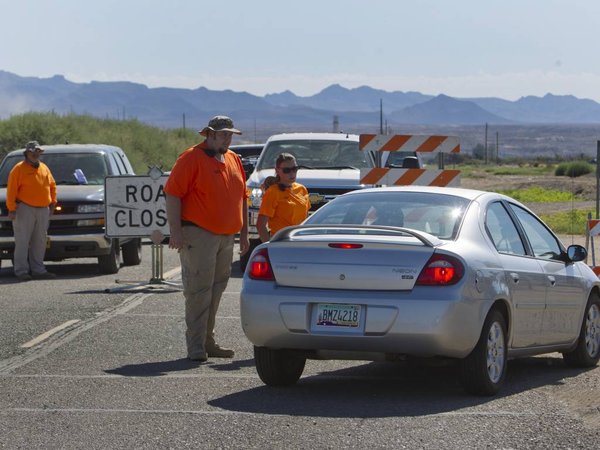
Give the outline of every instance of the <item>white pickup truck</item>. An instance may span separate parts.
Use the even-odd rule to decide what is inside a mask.
[[[256,222],[263,194],[261,186],[265,178],[275,174],[274,167],[278,155],[285,152],[294,155],[298,166],[297,182],[302,184],[309,190],[312,212],[339,195],[354,190],[373,186],[360,184],[360,169],[376,167],[375,156],[368,152],[364,152],[359,149],[359,135],[343,133],[285,133],[271,136],[267,141],[254,170],[247,182],[247,186],[250,194],[249,205],[249,229],[252,248],[259,243],[256,227]],[[383,152],[383,165],[390,161],[389,167],[400,167],[404,157],[411,167],[422,167],[420,156],[412,152],[398,152],[394,153]],[[244,270],[250,251],[240,261]]]

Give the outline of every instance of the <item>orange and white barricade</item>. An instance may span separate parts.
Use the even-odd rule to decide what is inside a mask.
[[[587,253],[591,253],[592,259],[592,263],[591,268],[600,278],[600,267],[596,266],[594,246],[594,236],[600,235],[600,219],[590,219],[588,215],[586,235],[586,247],[592,251]]]
[[[392,152],[399,151],[418,152],[431,154],[440,153],[457,153],[461,151],[458,137],[452,136],[424,135],[392,135],[360,134],[359,139],[359,147],[362,151],[377,152]],[[460,186],[460,170],[439,169],[435,170],[429,169],[387,168],[379,167],[370,169],[360,169],[360,184],[368,184],[392,186],[409,185],[434,186]]]

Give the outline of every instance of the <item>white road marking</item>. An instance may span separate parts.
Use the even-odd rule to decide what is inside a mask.
[[[186,315],[182,312],[181,314],[170,314],[148,313],[129,313],[125,315],[129,316],[150,317],[165,317],[182,318]],[[240,316],[216,316],[216,320],[223,319],[228,319],[241,320]]]
[[[145,381],[156,377],[145,375],[130,375],[108,374],[86,375],[60,374],[0,374],[0,379],[85,379],[103,379],[107,380],[114,379],[125,379],[139,378]],[[199,373],[180,373],[174,372],[172,373],[161,373],[160,377],[155,378],[162,380],[168,378],[187,379],[185,378],[218,379],[246,379],[259,381],[259,376],[255,373]],[[219,364],[215,359],[211,363],[195,367],[190,367],[190,370],[202,367],[211,368],[212,363]],[[259,383],[262,387],[262,382]]]
[[[163,274],[163,278],[166,279],[170,279],[175,275],[180,273],[181,271],[181,266],[179,266]]]
[[[45,332],[41,334],[35,338],[25,343],[20,346],[22,348],[30,348],[47,339],[54,334],[64,329],[69,327],[74,324],[81,321],[78,319],[75,319],[64,322],[64,323]]]
[[[57,333],[59,336],[54,336],[47,342],[42,345],[37,346],[27,349],[26,353],[14,356],[8,359],[0,360],[0,375],[6,374],[39,358],[47,355],[63,345],[71,341],[84,332],[100,324],[109,320],[117,315],[124,313],[138,306],[148,297],[153,294],[135,294],[127,298],[118,306],[105,310],[105,314],[99,315],[78,323],[68,330]]]
[[[210,415],[273,415],[268,413],[237,411],[209,410],[183,410],[161,409],[151,409],[89,408],[7,408],[0,411],[11,412],[50,413],[94,413],[113,414],[117,413],[132,414],[170,414],[181,415],[185,414]],[[539,416],[542,414],[531,412],[495,411],[487,411],[457,412],[455,411],[431,414],[426,417],[449,417],[447,416],[466,417],[470,416],[477,417],[530,417]],[[566,414],[556,414],[565,417],[570,417]]]

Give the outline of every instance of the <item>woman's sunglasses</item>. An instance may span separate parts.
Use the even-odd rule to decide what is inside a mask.
[[[282,172],[285,174],[289,174],[293,172],[297,172],[299,168],[298,166],[292,166],[294,167],[289,167],[281,168]]]

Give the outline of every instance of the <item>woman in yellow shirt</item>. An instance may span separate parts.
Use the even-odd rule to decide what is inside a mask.
[[[299,224],[307,217],[310,206],[309,195],[306,187],[296,181],[298,168],[295,157],[288,153],[281,153],[276,160],[276,180],[271,186],[267,188],[263,196],[256,225],[262,243],[268,241],[273,234],[285,227]]]

